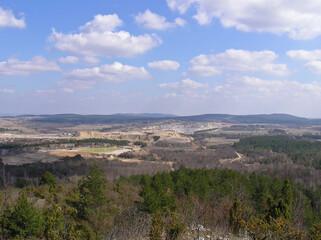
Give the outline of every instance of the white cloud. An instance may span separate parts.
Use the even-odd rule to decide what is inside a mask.
[[[120,27],[123,23],[124,22],[120,19],[119,18],[117,14],[105,15],[103,15],[97,14],[92,21],[88,22],[83,26],[79,27],[80,30],[91,32],[100,32],[113,31],[118,27]]]
[[[148,63],[148,66],[151,68],[166,71],[170,71],[177,70],[180,66],[180,64],[178,62],[170,60],[164,60],[160,61],[156,61]]]
[[[59,58],[59,62],[65,64],[74,64],[78,62],[79,60],[77,57],[73,56],[66,56],[68,57],[63,57]]]
[[[216,67],[217,66],[203,65],[193,65],[189,70],[193,75],[207,77],[220,74],[223,72]]]
[[[117,31],[117,28],[123,23],[116,14],[111,15],[96,15],[93,21],[88,22],[83,26],[79,27],[80,33],[70,33],[66,34],[58,32],[53,28],[49,41],[53,42],[55,47],[61,51],[69,52],[86,56],[104,56],[109,57],[113,56],[120,57],[133,57],[137,55],[142,54],[151,49],[161,44],[161,40],[154,34],[147,34],[136,36],[131,35],[129,32],[123,31]]]
[[[4,93],[11,94],[15,93],[15,90],[13,89],[0,89],[0,93]]]
[[[191,6],[195,6],[197,11],[194,17],[200,25],[209,24],[214,19],[219,19],[221,23],[224,27],[234,27],[238,30],[249,32],[267,32],[275,34],[287,34],[290,38],[297,39],[311,39],[321,34],[321,2],[318,0],[278,0],[274,1],[256,0],[215,0],[215,2],[212,0],[167,0],[168,6],[173,10],[177,10],[182,14],[186,12]]]
[[[88,57],[84,57],[84,59],[85,63],[94,65],[95,64],[99,63],[101,61],[99,59],[95,57],[87,56]]]
[[[285,80],[287,81],[270,80],[266,80],[259,78],[245,76],[240,78],[230,78],[223,84],[218,84],[212,89],[206,91],[207,102],[211,102],[217,112],[231,112],[235,114],[266,113],[287,113],[296,115],[309,116],[313,115],[316,116],[320,114],[318,105],[321,100],[321,84],[318,82],[302,83],[295,81]]]
[[[306,62],[305,67],[308,69],[312,72],[317,74],[321,74],[321,61],[312,61],[307,63]]]
[[[314,73],[319,74],[321,74],[321,50],[319,49],[315,49],[317,50],[306,51],[308,50],[292,50],[287,52],[287,55],[292,58],[297,60],[308,61],[304,66],[309,70]]]
[[[316,49],[316,50],[309,51],[305,50],[292,50],[287,52],[286,54],[290,57],[297,60],[310,61],[317,60],[321,60],[321,51],[320,49]]]
[[[209,86],[206,84],[201,83],[194,81],[190,79],[185,79],[179,82],[171,83],[164,83],[159,85],[160,88],[168,89],[172,90],[185,91],[193,90],[201,88],[205,88]]]
[[[169,7],[173,10],[178,10],[181,14],[185,13],[192,3],[196,1],[194,0],[167,0],[167,3]]]
[[[79,69],[76,69],[71,72],[64,74],[68,79],[83,80],[101,81],[114,82],[120,82],[127,81],[133,79],[148,79],[152,76],[146,71],[144,67],[139,67],[124,65],[118,62],[114,62],[114,63],[110,65],[106,64],[99,67]]]
[[[252,51],[241,50],[229,49],[224,52],[218,54],[200,55],[196,57],[191,60],[192,67],[189,69],[192,74],[199,76],[210,76],[214,75],[219,74],[223,71],[250,72],[282,76],[290,74],[286,64],[275,64],[274,62],[278,56],[274,52],[265,50],[263,51]]]
[[[166,30],[169,28],[178,27],[178,26],[182,27],[186,24],[185,20],[184,20],[180,18],[176,18],[174,22],[168,22],[165,17],[152,12],[148,9],[146,9],[144,13],[139,13],[136,17],[135,15],[135,20],[138,24],[142,24],[144,28],[150,29],[161,30]]]
[[[21,61],[17,59],[13,58],[9,59],[6,61],[0,62],[0,76],[11,75],[28,75],[32,73],[37,73],[47,71],[58,71],[60,70],[58,65],[53,61],[49,61],[43,57],[41,56],[36,56],[31,59],[32,60],[26,61]]]
[[[245,77],[239,79],[235,79],[229,80],[223,85],[217,85],[214,89],[210,90],[214,93],[221,93],[228,97],[237,96],[240,98],[248,96],[254,96],[258,98],[274,99],[285,98],[305,98],[310,96],[319,97],[321,98],[321,84],[316,82],[308,83],[302,83],[295,81],[285,81],[269,80],[265,80],[258,78],[245,76]]]
[[[25,20],[24,17],[19,18],[19,19],[15,17],[12,11],[10,10],[6,10],[1,7],[0,8],[0,27],[8,27],[21,28],[25,28],[26,26]]]

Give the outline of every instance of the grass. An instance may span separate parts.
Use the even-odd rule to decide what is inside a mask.
[[[95,153],[114,152],[112,151],[121,150],[124,148],[114,147],[106,147],[104,148],[92,148],[80,149],[79,152]]]

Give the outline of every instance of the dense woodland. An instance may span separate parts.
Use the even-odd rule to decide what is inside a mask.
[[[235,149],[243,153],[249,155],[255,153],[263,154],[267,152],[279,153],[283,153],[293,160],[294,163],[302,165],[309,167],[313,167],[319,170],[321,169],[321,142],[308,140],[308,139],[297,138],[286,136],[259,136],[243,138],[238,142],[234,144]]]
[[[321,229],[321,186],[314,190],[305,188],[299,184],[295,184],[289,181],[253,174],[242,174],[232,170],[204,169],[188,169],[183,166],[175,171],[158,173],[152,176],[148,175],[136,175],[128,178],[122,177],[112,181],[107,181],[105,172],[96,165],[91,168],[87,174],[76,183],[58,182],[52,174],[47,172],[40,178],[37,186],[32,185],[22,189],[6,187],[1,192],[0,211],[1,209],[0,226],[2,239],[155,239],[200,239],[205,236],[214,239],[219,236],[225,236],[232,233],[236,236],[245,236],[251,239],[320,239]]]

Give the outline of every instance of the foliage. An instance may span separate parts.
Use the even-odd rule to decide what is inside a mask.
[[[251,218],[250,221],[246,224],[246,228],[251,239],[256,240],[263,240],[267,239],[272,240],[272,239],[285,240],[291,239],[292,240],[301,240],[304,236],[304,232],[299,230],[293,226],[292,222],[283,218],[275,219],[271,217],[269,222],[266,221],[259,218]]]
[[[320,240],[321,238],[321,221],[313,225],[310,231],[310,239],[313,240]]]
[[[231,210],[230,211],[230,226],[233,233],[237,235],[239,234],[242,227],[244,227],[244,223],[241,203],[235,199]]]
[[[101,208],[104,204],[108,202],[107,194],[105,193],[107,181],[105,177],[105,174],[103,170],[99,169],[96,164],[90,171],[83,179],[79,181],[78,185],[79,191],[79,216],[86,218],[91,211]]]
[[[292,208],[293,196],[292,188],[289,180],[287,179],[284,183],[284,184],[281,191],[281,197],[278,202],[278,204],[275,204],[275,203],[271,197],[268,198],[268,202],[269,208],[267,218],[268,221],[271,217],[275,219],[282,218],[289,220],[290,219],[291,219]]]
[[[55,178],[51,173],[47,171],[47,172],[44,173],[39,182],[39,185],[45,185],[45,184],[49,185],[49,192],[51,192],[51,193],[55,191],[57,187],[57,183]]]
[[[155,211],[152,216],[152,220],[150,232],[149,234],[150,240],[162,240],[163,226],[163,215],[162,211]]]
[[[254,240],[263,240],[267,239],[269,226],[267,222],[264,220],[256,217],[252,217],[246,225],[246,229],[250,238]]]
[[[177,240],[185,231],[185,225],[179,220],[178,216],[175,212],[167,211],[167,223],[165,228],[166,232],[166,240]]]
[[[0,143],[0,149],[6,149],[8,150],[13,149],[17,149],[28,148],[44,146],[53,145],[69,144],[73,144],[76,146],[92,144],[108,144],[118,146],[125,146],[129,144],[129,141],[125,140],[118,140],[106,139],[94,138],[91,138],[87,139],[77,139],[79,140],[71,139],[65,139],[54,141],[49,141],[38,143],[29,144],[9,143]]]
[[[143,147],[147,147],[147,144],[145,142],[139,141],[135,141],[134,144],[135,145]]]
[[[312,142],[307,140],[301,139],[297,139],[292,137],[286,136],[257,136],[251,137],[243,138],[238,142],[233,145],[239,151],[243,153],[261,152],[267,152],[271,151],[277,153],[284,153],[292,159],[294,163],[300,164],[306,166],[311,166],[317,169],[321,169],[321,142]]]
[[[44,229],[44,221],[41,213],[36,210],[28,200],[25,193],[22,192],[16,204],[6,215],[2,220],[2,224],[5,229],[5,234],[8,237],[22,238],[24,239],[28,237],[40,235]]]
[[[143,186],[142,190],[140,194],[144,199],[141,205],[142,209],[150,213],[155,213],[153,212],[169,209],[174,210],[176,207],[175,197],[173,193],[174,185],[170,173],[165,172],[159,173],[152,177],[146,176],[143,177],[141,182]]]
[[[49,174],[45,174],[40,182],[47,185],[35,186],[26,189],[35,201],[34,206],[28,201],[24,192],[19,198],[17,204],[11,204],[20,189],[0,190],[0,238],[11,239],[106,239],[148,239],[176,239],[192,237],[198,239],[214,232],[230,232],[242,236],[244,228],[251,239],[299,239],[307,237],[302,230],[309,232],[311,240],[320,239],[321,199],[321,187],[314,189],[309,189],[289,181],[255,174],[241,173],[232,170],[204,169],[188,169],[183,166],[174,171],[158,173],[152,176],[146,175],[138,175],[127,178],[123,177],[113,182],[107,182],[104,171],[95,166],[78,182],[78,186],[70,182],[60,183],[55,195],[55,201],[51,201],[48,185],[53,184],[54,178]]]
[[[45,234],[46,239],[57,240],[67,239],[74,240],[79,239],[81,235],[81,231],[77,231],[77,225],[75,220],[77,215],[77,210],[70,207],[64,207],[54,204],[48,208],[44,211],[45,227]]]
[[[299,240],[303,239],[304,235],[304,232],[301,231],[294,227],[292,222],[283,218],[274,219],[272,218],[270,222],[270,232],[271,230],[272,239],[286,240],[290,239],[295,240]]]

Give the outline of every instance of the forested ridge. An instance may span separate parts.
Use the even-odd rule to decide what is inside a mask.
[[[258,153],[262,153],[271,151],[275,153],[284,153],[293,160],[293,162],[301,165],[313,167],[317,169],[321,169],[321,142],[309,140],[302,138],[297,138],[288,136],[284,136],[258,136],[242,138],[239,142],[235,143],[234,146],[238,152],[239,151],[245,154]]]
[[[289,181],[255,174],[240,173],[232,170],[204,169],[188,169],[183,166],[173,172],[161,172],[154,175],[136,175],[128,178],[122,177],[113,181],[107,181],[105,172],[96,165],[76,183],[58,182],[52,174],[48,172],[41,177],[37,186],[32,186],[22,189],[6,188],[0,191],[1,197],[0,236],[4,239],[159,239],[200,239],[207,236],[212,240],[219,236],[238,236],[253,239],[320,239],[321,230],[320,226],[321,214],[321,186],[314,189],[309,189]]]

